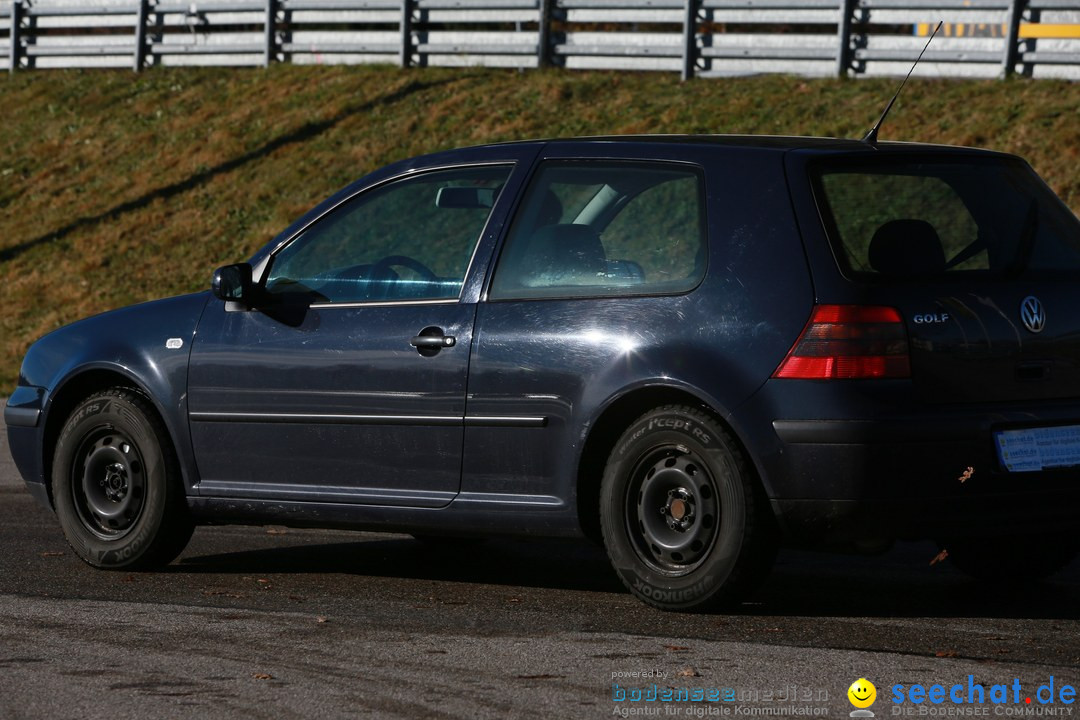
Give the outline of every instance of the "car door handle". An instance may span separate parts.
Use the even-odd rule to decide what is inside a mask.
[[[429,326],[422,329],[418,334],[410,340],[410,344],[416,349],[417,353],[424,357],[432,357],[438,354],[445,348],[456,346],[456,337],[445,334],[442,328],[435,326]]]
[[[449,347],[453,347],[456,343],[456,339],[454,336],[432,335],[422,335],[414,337],[410,340],[410,345],[419,349],[440,349]]]

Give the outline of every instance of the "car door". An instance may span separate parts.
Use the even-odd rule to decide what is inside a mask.
[[[189,377],[189,413],[193,445],[201,480],[197,490],[202,496],[425,507],[444,506],[457,494],[460,482],[466,379],[476,300],[462,296],[466,277],[500,192],[512,172],[509,163],[412,172],[351,196],[304,228],[270,257],[262,276],[255,309],[236,308],[212,299],[201,322],[192,350]]]
[[[584,438],[583,426],[604,400],[637,377],[658,377],[672,368],[651,366],[658,346],[687,347],[704,331],[683,319],[694,316],[692,291],[703,279],[707,263],[704,174],[698,149],[675,146],[630,146],[629,157],[612,157],[615,148],[583,144],[552,145],[543,152],[504,239],[485,300],[479,308],[469,382],[469,413],[517,419],[497,427],[466,427],[463,497],[494,497],[497,501],[548,512],[560,509],[573,494],[574,469]]]

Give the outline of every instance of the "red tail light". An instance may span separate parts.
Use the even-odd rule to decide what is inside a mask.
[[[800,336],[784,360],[773,374],[774,378],[819,379],[895,378],[910,377],[910,365],[908,341],[902,318],[897,310],[891,307],[844,305],[819,305],[814,308],[814,312]]]

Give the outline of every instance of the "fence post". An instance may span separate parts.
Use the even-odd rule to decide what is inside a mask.
[[[696,64],[696,42],[697,0],[686,0],[683,30],[683,50],[681,79],[685,81],[694,77]]]
[[[551,31],[552,9],[555,0],[539,0],[538,32],[537,49],[537,59],[538,67],[548,67],[552,65]]]
[[[400,45],[399,64],[401,68],[407,68],[411,66],[412,32],[412,21],[413,9],[415,0],[401,0],[400,41]]]
[[[20,25],[22,21],[22,11],[23,9],[21,0],[13,0],[11,8],[10,19],[9,44],[9,73],[14,73],[19,66],[19,60],[21,39],[20,36]]]
[[[148,11],[148,0],[138,0],[134,42],[135,44],[133,58],[133,71],[137,73],[142,69],[145,63],[146,55],[146,27]]]
[[[1019,29],[1026,0],[1011,0],[1007,18],[1007,26],[1002,66],[1003,77],[1008,77],[1015,72],[1019,56]]]
[[[840,18],[838,24],[838,48],[836,64],[836,77],[846,77],[851,65],[851,30],[856,0],[840,0]]]
[[[263,61],[263,66],[268,67],[276,58],[276,24],[277,0],[265,0],[266,4],[265,9]]]

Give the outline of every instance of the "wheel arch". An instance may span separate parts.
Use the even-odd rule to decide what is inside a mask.
[[[599,510],[601,481],[609,453],[622,433],[639,417],[649,410],[666,405],[686,405],[700,409],[712,415],[733,437],[746,458],[748,468],[753,469],[755,481],[760,487],[762,483],[757,464],[737,429],[728,421],[730,415],[689,388],[665,384],[647,384],[626,391],[610,400],[591,423],[578,463],[576,483],[576,499],[578,520],[584,535],[597,542],[601,540]]]
[[[42,473],[50,504],[55,508],[51,482],[53,458],[59,434],[73,409],[81,402],[93,394],[114,387],[123,387],[136,393],[148,402],[167,431],[174,448],[178,448],[176,436],[173,429],[153,396],[139,379],[125,369],[111,366],[92,366],[82,368],[70,374],[59,384],[50,397],[44,416],[41,452]]]

